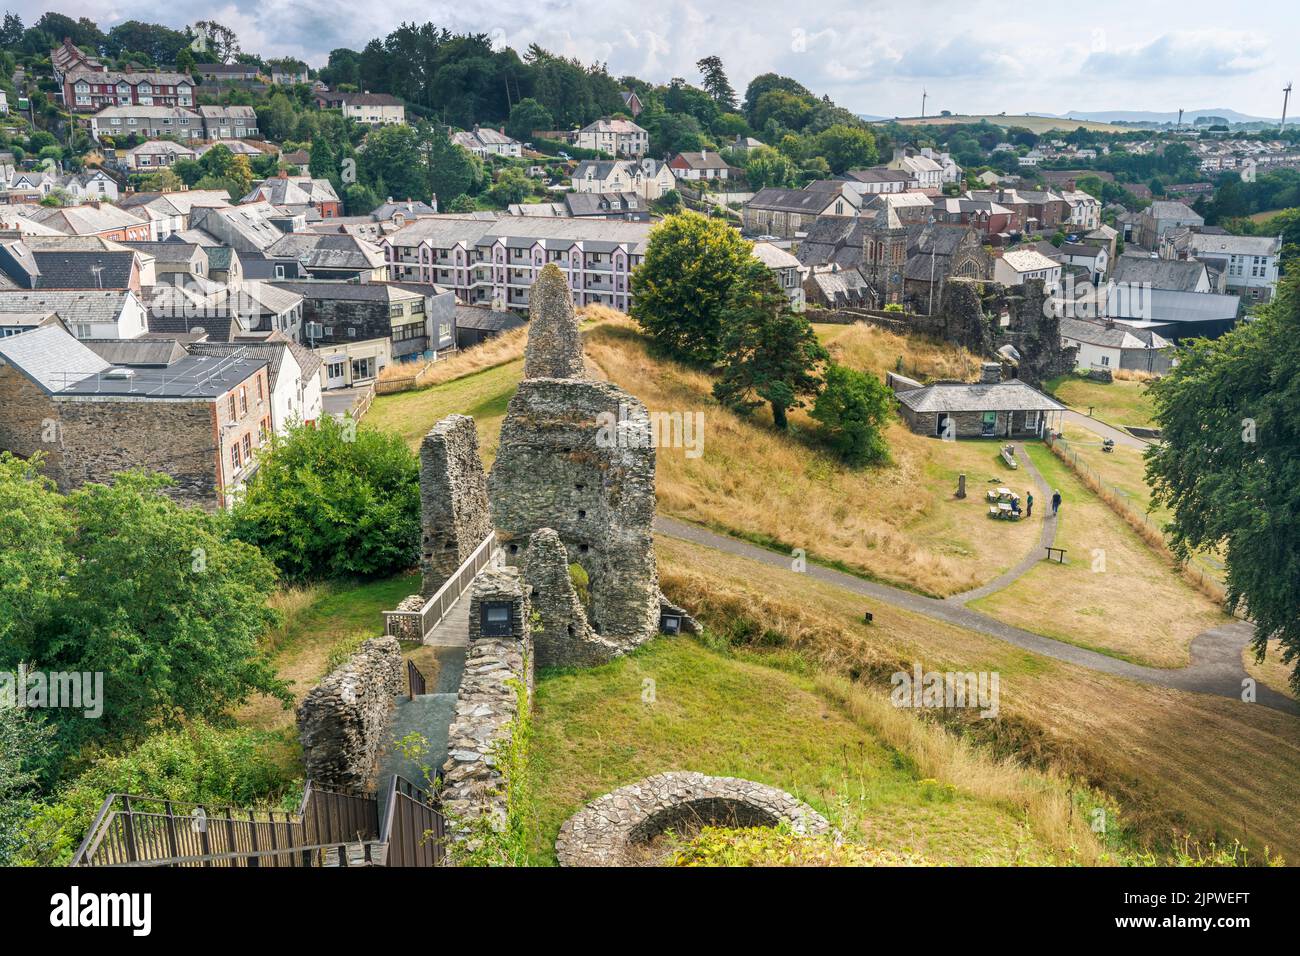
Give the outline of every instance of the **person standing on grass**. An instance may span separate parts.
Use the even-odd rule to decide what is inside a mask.
[[[1061,502],[1061,496],[1059,489],[1055,490],[1051,500],[1053,517],[1057,515]]]
[[[1026,507],[1025,514],[1026,518],[1032,517],[1032,512],[1034,500],[1032,492],[1026,492]]]

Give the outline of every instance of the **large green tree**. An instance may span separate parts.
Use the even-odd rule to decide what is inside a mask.
[[[236,536],[259,547],[291,580],[390,574],[410,568],[416,561],[420,531],[419,469],[415,456],[398,436],[327,416],[313,426],[293,426],[286,437],[273,438],[270,448],[259,457],[259,469],[233,513]]]
[[[1163,440],[1147,452],[1147,474],[1153,488],[1153,505],[1167,505],[1172,516],[1168,528],[1175,553],[1186,559],[1194,549],[1220,548],[1226,565],[1227,607],[1244,609],[1255,625],[1254,647],[1262,654],[1269,640],[1279,643],[1284,663],[1294,663],[1300,655],[1300,441],[1300,277],[1288,277],[1257,321],[1242,324],[1215,341],[1194,340],[1179,351],[1179,364],[1149,387]],[[1292,686],[1300,691],[1300,667],[1291,676]]]
[[[530,97],[517,102],[511,110],[505,129],[510,136],[524,142],[532,140],[534,131],[553,129],[554,119],[550,111],[535,99]]]
[[[745,273],[752,262],[752,246],[723,221],[706,218],[693,212],[684,212],[667,217],[651,231],[645,257],[634,273],[631,282],[634,299],[631,314],[658,347],[676,358],[710,365],[722,357],[721,343],[724,317],[732,284]]]
[[[721,110],[730,112],[735,110],[737,105],[736,94],[727,77],[720,57],[712,55],[699,60],[696,65],[703,78],[703,86]]]
[[[766,403],[770,406],[776,428],[786,429],[789,409],[803,406],[805,396],[815,395],[820,386],[819,368],[829,357],[805,317],[792,311],[789,299],[770,270],[756,259],[751,259],[732,285],[725,303],[722,347],[725,366],[712,391],[719,402],[745,412]]]
[[[78,709],[50,709],[45,712],[58,731],[61,753],[70,753],[84,742],[129,739],[156,724],[187,716],[219,717],[232,705],[259,691],[287,696],[258,647],[257,639],[276,618],[265,602],[277,583],[275,569],[256,549],[228,535],[224,516],[178,505],[161,492],[172,483],[164,476],[129,472],[116,476],[111,485],[89,484],[65,496],[37,471],[39,463],[22,461],[0,453],[0,572],[0,670],[15,671],[19,662],[43,671],[103,674],[103,714],[90,720]]]

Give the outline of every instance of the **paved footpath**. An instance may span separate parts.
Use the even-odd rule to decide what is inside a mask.
[[[1151,447],[1151,442],[1137,437],[1126,431],[1072,409],[1069,409],[1062,413],[1063,420],[1089,430],[1103,438],[1112,438],[1117,445],[1142,450]]]
[[[1135,664],[1009,625],[964,606],[983,588],[948,599],[931,598],[808,562],[805,572],[793,572],[790,556],[665,516],[655,517],[655,532],[813,578],[895,607],[996,638],[1041,655],[1101,672],[1153,685],[1240,699],[1245,671],[1241,660],[1242,650],[1250,640],[1254,629],[1246,622],[1232,621],[1203,632],[1191,642],[1189,666],[1179,669],[1162,669]],[[1286,696],[1257,683],[1257,702],[1274,709],[1300,715],[1300,705]],[[1025,571],[1036,562],[1026,559],[1013,570]],[[1054,520],[1049,533],[1055,537]],[[1035,479],[1042,481],[1035,468]]]

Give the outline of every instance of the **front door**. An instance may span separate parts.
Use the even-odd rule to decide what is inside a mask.
[[[995,436],[997,416],[997,412],[984,412],[981,421],[981,435],[984,437],[991,437]]]
[[[938,413],[936,419],[936,435],[940,437],[949,437],[947,433],[949,426],[949,416],[945,413]]]

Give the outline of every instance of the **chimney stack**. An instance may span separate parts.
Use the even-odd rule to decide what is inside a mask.
[[[1001,364],[996,362],[985,362],[981,364],[980,384],[994,384],[999,383],[1002,379],[1002,371]]]

